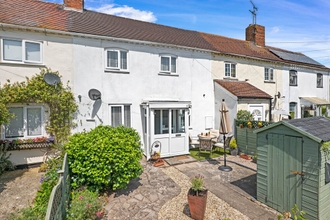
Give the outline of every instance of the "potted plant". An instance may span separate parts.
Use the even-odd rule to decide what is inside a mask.
[[[158,152],[154,151],[153,155],[151,155],[151,160],[154,161],[158,161],[156,160],[160,159],[160,152]]]
[[[194,219],[199,220],[203,220],[206,209],[207,198],[207,194],[208,190],[205,188],[204,183],[204,177],[200,175],[198,175],[191,179],[191,187],[188,192],[188,203],[191,217]]]
[[[237,156],[238,152],[237,143],[236,144],[236,139],[233,137],[231,140],[229,145],[230,149],[231,155],[236,156]]]
[[[257,163],[257,159],[258,155],[256,154],[252,157],[252,161],[255,163]]]

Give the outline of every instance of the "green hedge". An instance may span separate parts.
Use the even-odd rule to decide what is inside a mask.
[[[77,133],[70,137],[68,143],[64,146],[68,156],[70,170],[72,171],[71,186],[75,189],[85,185],[92,191],[110,188],[114,190],[126,188],[130,180],[139,176],[142,171],[142,167],[139,162],[142,157],[140,138],[138,134],[134,129],[126,127],[113,127],[100,125],[89,132]]]

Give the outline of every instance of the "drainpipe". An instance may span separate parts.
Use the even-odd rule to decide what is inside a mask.
[[[269,122],[273,121],[272,120],[272,114],[271,110],[272,106],[272,99],[269,99]]]

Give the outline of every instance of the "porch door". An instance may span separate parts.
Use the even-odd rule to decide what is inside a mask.
[[[154,114],[151,114],[155,117],[150,121],[153,121],[154,126],[152,130],[153,138],[150,138],[153,140],[151,144],[156,140],[161,141],[161,155],[164,157],[168,156],[177,155],[184,152],[187,148],[186,133],[186,110],[182,109],[154,109]]]
[[[268,160],[267,195],[267,204],[282,213],[284,210],[289,211],[296,203],[298,207],[301,207],[302,201],[302,192],[303,176],[298,174],[302,172],[302,157],[303,151],[302,138],[300,137],[277,134],[268,134]]]
[[[255,121],[264,121],[265,117],[264,112],[264,106],[262,105],[249,105],[249,110],[253,116]]]

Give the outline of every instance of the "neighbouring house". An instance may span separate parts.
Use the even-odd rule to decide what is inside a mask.
[[[296,203],[298,208],[306,212],[306,218],[323,220],[330,219],[330,201],[329,197],[330,187],[330,168],[329,147],[323,149],[322,144],[330,141],[330,135],[329,131],[330,125],[330,120],[324,117],[319,116],[315,117],[281,121],[253,131],[257,134],[257,150],[258,154],[257,161],[257,199],[271,207],[281,212],[291,210]]]
[[[38,72],[40,67],[48,67],[60,73],[71,88],[76,98],[79,109],[75,116],[77,127],[71,132],[79,132],[91,129],[101,124],[116,126],[123,125],[135,128],[141,136],[143,150],[148,159],[153,151],[151,147],[156,140],[161,142],[161,157],[167,157],[189,153],[189,133],[193,136],[212,128],[218,128],[219,112],[217,108],[222,97],[230,94],[223,85],[217,84],[212,80],[246,81],[264,92],[265,97],[255,97],[254,103],[247,99],[241,99],[233,109],[246,108],[256,112],[252,105],[262,105],[261,118],[270,118],[271,110],[284,107],[289,112],[289,103],[296,103],[299,117],[300,97],[319,97],[324,104],[329,98],[329,69],[320,64],[310,62],[309,58],[304,55],[265,46],[258,41],[264,40],[264,27],[257,25],[248,26],[247,40],[239,40],[119,17],[96,12],[84,9],[84,0],[64,0],[63,4],[58,4],[36,0],[0,0],[0,34],[1,46],[0,81],[2,83],[9,79],[13,82],[22,80]],[[322,87],[308,90],[302,87],[305,76],[316,81],[317,74],[321,74],[323,81]],[[291,69],[299,72],[298,85],[290,89],[288,76]],[[257,37],[257,41],[250,35],[255,28],[263,35]],[[281,96],[275,97],[271,103],[271,97],[281,92]],[[7,138],[3,131],[2,138]],[[47,113],[41,110],[41,115]],[[45,122],[41,120],[40,127]],[[229,95],[233,98],[238,95]]]

